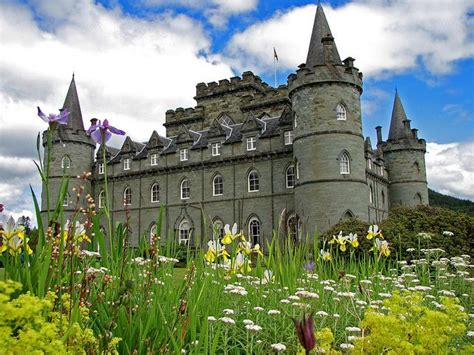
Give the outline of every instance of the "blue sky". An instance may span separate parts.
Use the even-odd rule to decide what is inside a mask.
[[[194,106],[195,84],[227,78],[251,70],[273,85],[273,46],[278,52],[278,84],[284,84],[288,76],[305,60],[317,1],[292,0],[273,1],[261,0],[72,0],[5,0],[0,3],[0,79],[0,202],[7,205],[11,214],[26,214],[31,203],[27,188],[30,182],[38,192],[40,186],[32,160],[35,156],[35,137],[44,127],[35,114],[35,106],[41,106],[45,112],[54,112],[62,105],[72,73],[76,72],[76,80],[84,118],[107,117],[136,140],[147,141],[153,129],[163,134],[164,113],[170,108]],[[428,144],[427,164],[429,186],[441,192],[474,200],[474,61],[474,0],[411,0],[333,0],[322,3],[342,58],[349,56],[357,58],[355,64],[364,74],[364,92],[362,99],[364,133],[375,141],[374,127],[380,125],[387,136],[395,87],[399,92],[407,114]]]

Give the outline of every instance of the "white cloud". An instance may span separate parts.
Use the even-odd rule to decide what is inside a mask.
[[[421,61],[431,73],[442,74],[450,72],[457,60],[474,56],[474,46],[472,29],[473,21],[467,14],[474,9],[474,0],[456,1],[389,1],[361,0],[333,9],[325,4],[324,9],[342,58],[349,56],[355,57],[357,66],[366,74],[379,75],[405,71],[416,67]],[[315,5],[306,6],[293,8],[286,12],[276,14],[270,19],[257,23],[234,36],[229,43],[227,52],[237,69],[257,68],[261,71],[272,71],[272,48],[276,46],[279,56],[279,67],[293,70],[301,63],[305,62],[315,11]]]
[[[428,183],[430,187],[439,192],[467,199],[474,200],[474,141],[468,142],[460,142],[445,144],[431,143],[427,143],[427,152],[426,159]]]
[[[125,130],[136,140],[147,140],[154,129],[164,133],[163,125],[166,109],[181,106],[193,106],[196,83],[234,76],[230,66],[224,63],[219,56],[210,51],[211,42],[200,23],[187,16],[164,13],[148,19],[142,19],[126,16],[118,9],[106,9],[90,0],[79,0],[68,2],[56,2],[34,0],[35,7],[9,2],[0,2],[0,75],[2,79],[0,91],[0,159],[11,161],[17,157],[28,157],[28,165],[0,167],[0,203],[9,203],[10,212],[20,213],[25,207],[19,196],[26,191],[31,178],[13,179],[6,183],[6,177],[18,172],[17,166],[30,172],[35,155],[36,133],[45,128],[44,124],[36,115],[36,106],[40,106],[44,112],[56,112],[62,106],[69,84],[72,72],[76,72],[76,81],[85,124],[92,117],[109,118],[114,125]],[[43,20],[37,23],[38,13]]]

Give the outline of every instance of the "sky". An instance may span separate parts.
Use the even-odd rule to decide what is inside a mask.
[[[36,105],[46,113],[55,112],[62,107],[71,78],[74,72],[85,125],[91,117],[108,118],[116,127],[126,130],[133,140],[146,141],[155,129],[162,135],[166,109],[194,106],[195,85],[200,82],[218,81],[250,70],[274,86],[273,47],[278,52],[277,85],[285,84],[289,74],[305,61],[316,7],[316,1],[292,0],[104,0],[100,1],[84,0],[0,0],[0,202],[6,206],[6,212],[16,217],[23,215],[32,216],[32,202],[29,185],[40,195],[41,187],[35,165],[37,133],[47,128],[36,115]],[[474,200],[474,0],[327,0],[322,3],[342,59],[350,56],[356,58],[355,64],[364,74],[364,91],[362,99],[363,133],[375,141],[375,127],[381,125],[386,139],[395,90],[399,93],[412,126],[419,129],[419,136],[427,141],[427,171],[429,188],[460,198]],[[119,147],[123,140],[115,139],[112,143]]]

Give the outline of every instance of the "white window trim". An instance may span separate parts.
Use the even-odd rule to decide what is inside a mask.
[[[343,121],[347,120],[347,110],[345,106],[341,103],[337,105],[336,110],[336,117],[338,121]]]
[[[190,199],[190,193],[189,180],[187,179],[183,179],[180,185],[180,194],[181,200],[185,200]],[[187,197],[184,197],[183,192],[183,185],[186,181],[187,185],[188,195]]]
[[[294,135],[293,131],[285,131],[284,134],[284,145],[293,145]]]
[[[246,145],[247,151],[255,151],[256,149],[256,137],[250,137],[246,139]]]
[[[223,190],[223,180],[222,175],[216,175],[213,179],[213,196],[221,196],[223,195],[223,191],[222,193],[216,193],[216,178],[220,177],[221,178],[222,192]]]
[[[104,167],[104,163],[99,163],[98,166],[98,172],[100,175],[104,174],[105,170]]]
[[[62,206],[64,207],[68,207],[69,205],[70,196],[69,193],[66,193],[66,194],[63,201]]]
[[[61,168],[64,169],[70,169],[71,164],[71,160],[68,156],[64,156],[61,160]],[[67,162],[67,164],[64,163]]]
[[[260,177],[257,171],[255,170],[253,170],[249,172],[247,177],[248,187],[248,192],[250,193],[255,192],[259,192],[260,188]],[[255,173],[257,176],[258,188],[255,190],[251,190],[250,187],[251,186],[250,181],[250,177],[252,173]]]
[[[188,245],[190,240],[190,235],[191,231],[190,224],[187,220],[184,219],[179,225],[178,230],[178,243]],[[182,227],[185,222],[188,226],[187,233],[187,238],[181,238],[181,231],[184,230]]]
[[[131,188],[129,186],[127,187],[123,190],[123,205],[126,206],[131,206],[132,196]],[[130,192],[130,200],[127,204],[126,194],[126,191],[129,190]]]
[[[220,143],[212,143],[211,146],[211,155],[214,156],[219,156],[221,155],[220,151],[221,145]]]
[[[103,190],[99,192],[98,201],[98,205],[99,209],[104,207],[102,201],[104,198],[105,200],[105,194],[104,190]]]
[[[341,175],[349,175],[351,170],[350,163],[350,159],[349,155],[345,152],[340,155],[340,160],[339,164],[340,172]],[[346,164],[345,165],[346,160],[347,158],[347,165]],[[346,171],[345,167],[347,166],[347,169]],[[343,168],[344,167],[344,170]]]
[[[248,226],[248,236],[251,243],[254,243],[254,237],[251,233],[251,227],[253,222],[257,222],[258,224],[259,229],[258,232],[258,242],[261,242],[262,233],[261,224],[260,220],[256,217],[252,217],[249,221]]]
[[[156,203],[160,202],[159,195],[159,185],[158,183],[154,183],[151,188],[150,193],[150,199],[151,203]],[[157,191],[158,197],[158,199],[156,200],[153,199],[154,195],[154,191],[153,191],[155,187],[158,187],[158,193]]]
[[[158,164],[158,154],[156,153],[152,154],[151,153],[150,160],[150,165],[153,166],[157,166]]]
[[[295,165],[292,165],[288,166],[285,172],[286,187],[287,189],[291,189],[295,187],[296,179],[296,169]],[[288,172],[290,168],[293,168],[293,186],[289,186]]]
[[[182,148],[184,149],[180,149],[180,161],[188,161],[189,157],[189,153],[187,148]]]
[[[131,159],[127,158],[125,160],[124,158],[123,165],[123,170],[130,170],[130,160]]]

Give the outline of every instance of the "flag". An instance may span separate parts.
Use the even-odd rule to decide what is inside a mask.
[[[278,57],[275,47],[273,47],[274,51],[274,58],[277,62],[278,61]]]

